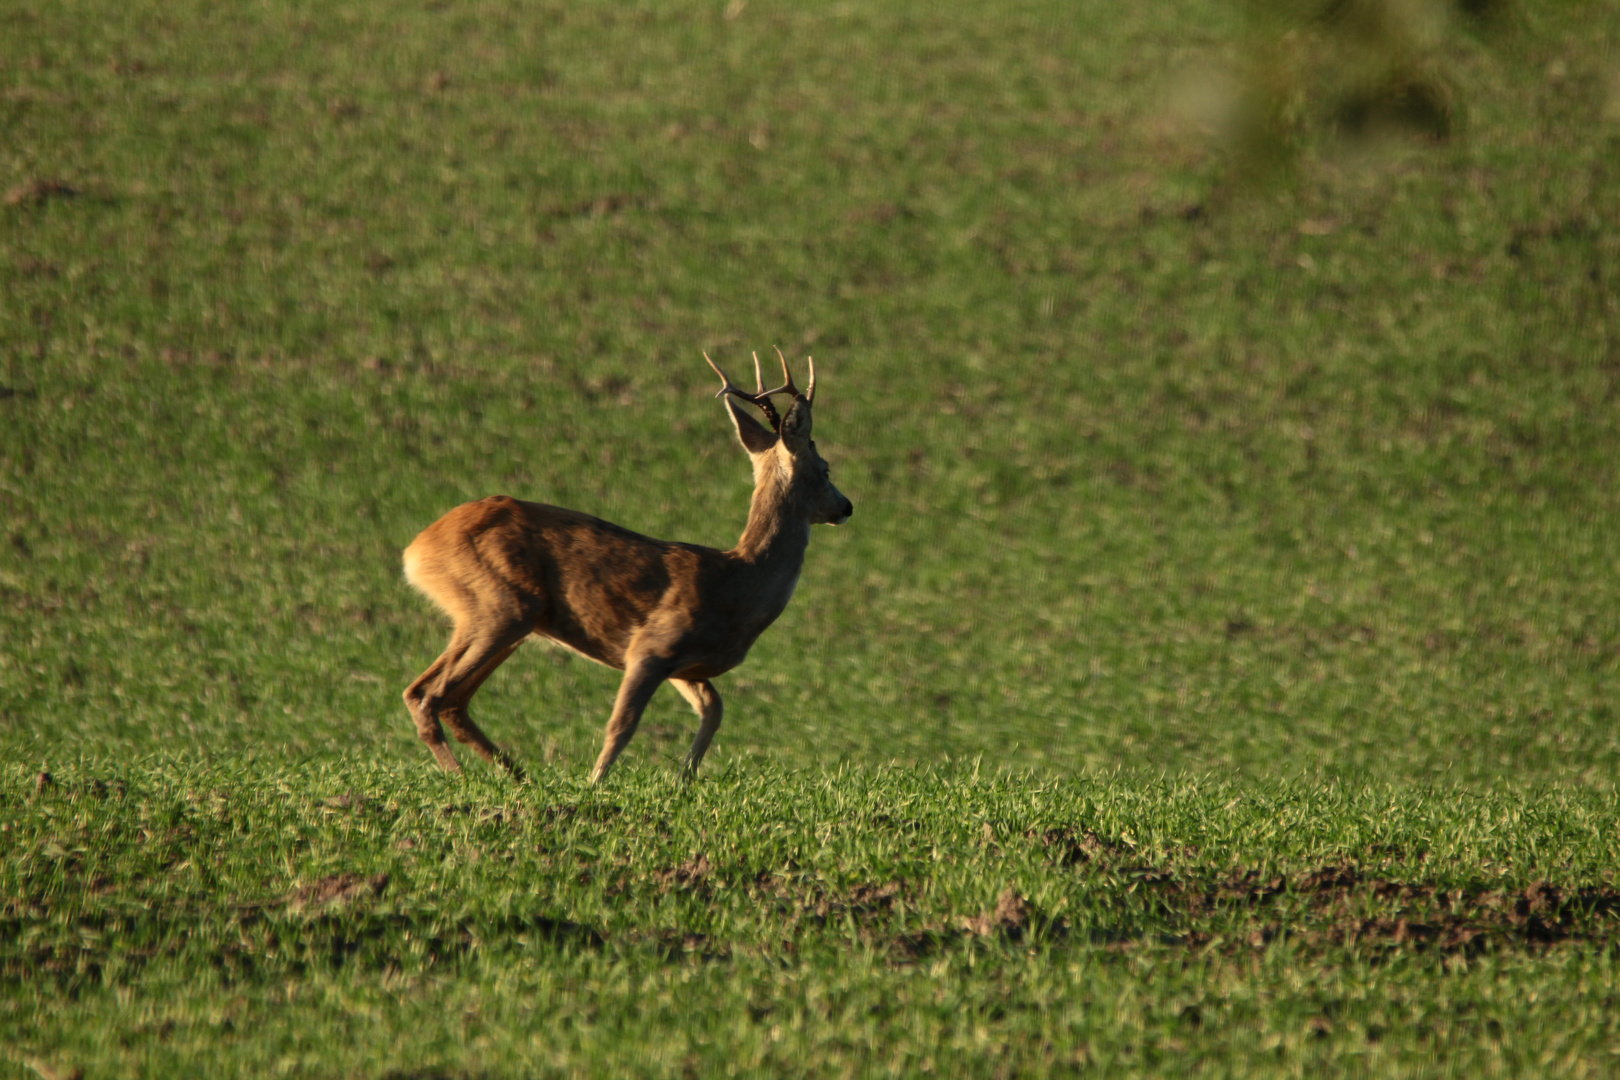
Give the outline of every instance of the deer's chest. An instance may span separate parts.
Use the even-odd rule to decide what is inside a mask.
[[[706,640],[690,642],[689,647],[681,650],[689,659],[689,665],[677,674],[684,678],[712,678],[733,669],[742,663],[757,640],[781,612],[781,608],[777,607],[772,611],[754,613],[752,617],[738,622],[729,628],[727,633],[705,636]]]

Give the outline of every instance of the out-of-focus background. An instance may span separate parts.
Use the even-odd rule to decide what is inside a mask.
[[[267,751],[426,760],[397,695],[443,646],[444,624],[400,579],[398,550],[455,503],[496,492],[575,507],[655,536],[730,546],[745,518],[750,478],[699,350],[739,369],[774,346],[818,361],[818,443],[858,510],[848,528],[816,530],[797,599],[723,688],[729,710],[712,765],[964,760],[1062,773],[1111,769],[1612,786],[1616,768],[1620,249],[1620,25],[1615,4],[1339,3],[1296,8],[1187,3],[812,4],[203,3],[126,1],[0,7],[0,751],[6,758]],[[524,758],[588,763],[618,674],[533,645],[492,678],[474,707],[485,729]],[[683,702],[663,692],[630,756],[679,755],[693,723]]]

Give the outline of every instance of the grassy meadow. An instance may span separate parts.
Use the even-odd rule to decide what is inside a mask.
[[[1616,1060],[1620,591],[1620,4],[1464,4],[1402,29],[1371,0],[1314,23],[1229,4],[619,3],[0,2],[0,1048],[0,1076],[231,1074],[440,1078],[586,1074],[1025,1075],[1059,1070],[1219,1075],[1605,1075]],[[435,774],[398,695],[444,644],[445,625],[400,579],[398,551],[445,509],[492,492],[571,506],[655,536],[729,547],[743,527],[751,479],[700,351],[737,370],[773,346],[818,360],[817,443],[857,513],[845,528],[816,530],[795,601],[721,689],[727,717],[697,785],[674,783],[694,718],[664,689],[606,789],[584,786],[618,676],[558,650],[526,646],[480,692],[474,715],[534,776],[516,787],[473,762],[462,779]]]

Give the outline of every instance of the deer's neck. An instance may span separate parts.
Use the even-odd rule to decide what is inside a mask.
[[[747,524],[734,552],[743,563],[764,572],[767,576],[784,578],[789,594],[802,564],[810,533],[809,514],[792,498],[786,477],[777,474],[760,477],[756,484]]]

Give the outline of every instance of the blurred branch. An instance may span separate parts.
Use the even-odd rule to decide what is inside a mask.
[[[1476,39],[1518,24],[1515,0],[1250,0],[1247,11],[1252,34],[1240,68],[1229,133],[1245,170],[1262,172],[1290,166],[1306,142],[1323,134],[1348,141],[1405,136],[1444,142],[1458,130],[1464,103],[1456,62],[1467,38]]]

